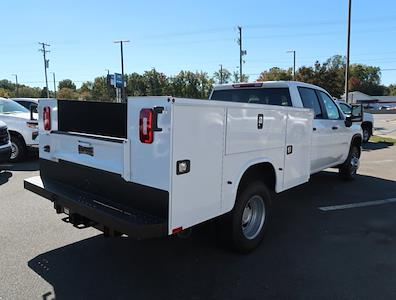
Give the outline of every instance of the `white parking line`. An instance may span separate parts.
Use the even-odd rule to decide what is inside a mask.
[[[391,198],[389,199],[379,200],[363,202],[359,202],[355,203],[340,205],[330,206],[320,207],[317,209],[324,211],[329,211],[347,209],[361,207],[372,206],[381,205],[396,202],[396,198]]]
[[[373,164],[378,163],[388,163],[396,161],[392,159],[386,159],[388,160],[384,160],[370,161],[365,161],[365,163],[375,163]]]

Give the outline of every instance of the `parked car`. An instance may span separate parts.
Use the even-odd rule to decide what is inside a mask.
[[[330,167],[338,168],[342,179],[353,179],[359,166],[362,136],[360,124],[362,117],[362,106],[354,106],[350,116],[345,116],[327,92],[320,87],[298,82],[264,82],[215,86],[209,101],[168,97],[132,97],[125,103],[43,100],[39,102],[40,123],[40,175],[24,180],[25,188],[52,201],[57,213],[64,213],[69,216],[67,220],[76,227],[94,227],[109,235],[117,236],[124,234],[139,239],[177,234],[195,225],[214,218],[220,223],[222,235],[236,251],[247,252],[257,247],[262,240],[269,225],[271,194],[278,193],[307,182],[311,175]]]
[[[361,125],[361,126],[363,133],[363,142],[368,142],[373,133],[374,125],[374,118],[372,114],[365,112],[363,114],[363,119]],[[350,115],[352,110],[352,106],[344,101],[338,100],[336,101],[340,108],[346,116]]]
[[[39,99],[35,98],[12,98],[12,100],[18,103],[26,108],[30,111],[32,109],[33,112],[36,113],[38,112],[38,105]]]
[[[12,150],[10,160],[14,162],[21,161],[25,156],[29,150],[38,149],[38,114],[30,111],[21,105],[10,99],[0,98],[0,120],[7,124],[11,140],[11,148]]]
[[[11,144],[10,137],[8,131],[7,126],[4,122],[0,121],[0,163],[2,163],[8,161],[10,157],[11,153]]]

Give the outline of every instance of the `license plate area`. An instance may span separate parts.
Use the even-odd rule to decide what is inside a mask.
[[[94,155],[94,150],[93,146],[86,146],[78,145],[78,152],[79,154],[83,154],[88,155],[93,157]]]

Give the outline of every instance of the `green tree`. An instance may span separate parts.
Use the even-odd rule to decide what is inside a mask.
[[[84,100],[92,100],[92,93],[93,83],[90,81],[85,81],[87,82],[83,82],[80,88],[78,89],[79,99]]]
[[[172,95],[178,97],[194,98],[207,99],[211,90],[213,86],[214,80],[209,77],[207,73],[203,72],[180,71],[178,74],[170,79],[170,88],[169,90]]]
[[[95,77],[93,84],[92,85],[92,99],[96,100],[109,101],[115,101],[115,97],[114,97],[112,92],[109,92],[107,84],[107,80],[106,76]]]
[[[45,87],[43,87],[40,92],[40,98],[47,98],[47,88]]]
[[[267,71],[263,71],[258,78],[257,81],[273,81],[288,80],[292,80],[292,69],[290,68],[286,70],[278,67],[274,67],[272,68],[271,68]]]
[[[9,98],[11,95],[10,91],[4,88],[0,88],[0,97]]]
[[[369,95],[383,95],[385,92],[385,86],[381,85],[380,81],[381,73],[379,67],[369,66],[361,64],[352,64],[350,67],[350,78],[349,83],[350,87],[350,91],[359,91],[365,93]]]
[[[393,84],[389,85],[386,89],[386,95],[392,96],[396,96],[396,84]]]
[[[70,88],[64,87],[57,92],[57,98],[60,99],[77,99],[78,97],[78,93],[74,90]]]
[[[232,81],[233,83],[244,82],[248,82],[249,78],[249,76],[245,74],[242,74],[242,80],[240,80],[240,75],[238,71],[234,71],[232,74]]]
[[[61,80],[58,85],[58,90],[61,90],[63,88],[68,88],[73,90],[76,91],[76,86],[73,82],[72,80],[68,79],[63,79],[65,80]]]
[[[144,76],[137,73],[131,73],[133,74],[126,75],[125,80],[127,84],[126,87],[126,91],[127,95],[132,96],[142,96],[147,94],[146,89],[147,89],[146,85],[146,81]]]
[[[221,71],[221,69],[215,72],[214,71],[213,78],[215,81],[215,82],[220,84],[221,82],[224,84],[229,83],[231,80],[231,72],[224,68]]]
[[[153,95],[151,96],[160,95],[166,95],[166,94],[168,90],[168,80],[167,76],[163,73],[159,72],[158,73],[154,67],[152,70],[144,72],[143,76],[146,89],[146,95]]]

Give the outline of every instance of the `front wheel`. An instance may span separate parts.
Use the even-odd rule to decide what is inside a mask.
[[[362,128],[363,136],[363,142],[366,143],[368,142],[372,134],[372,130],[367,126],[365,126]]]
[[[354,179],[360,164],[360,153],[359,149],[356,145],[352,145],[347,159],[339,168],[339,173],[342,179],[347,180],[352,180]]]
[[[22,161],[26,154],[26,148],[25,144],[23,140],[17,136],[11,136],[11,152],[10,161],[13,162],[17,162]]]
[[[222,234],[227,236],[232,248],[238,252],[243,253],[247,253],[255,249],[261,242],[264,236],[270,214],[270,194],[266,185],[260,182],[254,182],[250,184],[238,195],[236,203],[233,210],[228,214],[223,222],[224,229]]]

